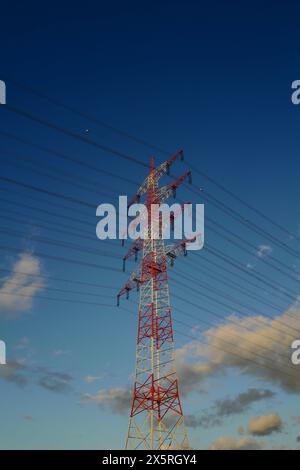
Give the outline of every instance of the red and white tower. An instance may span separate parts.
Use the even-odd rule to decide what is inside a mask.
[[[176,257],[181,254],[187,255],[186,246],[189,240],[182,240],[177,244],[166,247],[161,232],[161,221],[153,220],[161,216],[151,214],[151,208],[153,204],[161,204],[169,197],[175,194],[177,188],[186,178],[190,178],[190,171],[160,189],[158,185],[159,178],[169,171],[170,166],[179,158],[184,157],[182,150],[156,169],[152,158],[149,174],[130,203],[140,202],[142,196],[145,195],[148,218],[143,239],[136,240],[123,258],[124,268],[126,260],[133,256],[137,262],[139,252],[143,253],[140,264],[130,277],[125,285],[118,294],[118,305],[121,295],[129,296],[129,292],[133,289],[139,290],[139,304],[135,378],[126,445],[126,449],[188,449],[189,445],[179,393],[179,387],[175,364],[174,345],[174,336],[172,322],[168,282],[168,266],[173,264]],[[160,227],[158,236],[154,232],[154,227]]]

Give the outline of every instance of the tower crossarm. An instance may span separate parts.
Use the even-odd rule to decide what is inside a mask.
[[[159,266],[163,264],[163,258],[166,258],[167,265],[173,266],[175,259],[179,256],[187,256],[187,248],[186,250],[187,243],[194,242],[196,237],[189,239],[184,239],[179,242],[175,244],[169,245],[165,247],[165,254],[158,257],[156,261],[156,265]],[[126,295],[127,300],[129,297],[129,293],[134,289],[139,290],[140,285],[147,281],[143,278],[139,269],[133,272],[128,279],[117,295],[118,305],[121,296]],[[141,239],[140,241],[141,245],[143,242]]]
[[[128,300],[130,291],[134,289],[139,290],[139,287],[141,283],[142,283],[140,270],[139,269],[136,271],[132,272],[132,273],[124,285],[119,292],[117,296],[117,304],[119,307],[119,301],[121,296],[125,295]]]
[[[179,160],[183,161],[184,157],[184,154],[182,149],[177,152],[171,157],[160,165],[156,170],[156,174],[158,178],[159,178],[165,174],[169,174],[170,167],[171,167],[173,163],[177,160]]]
[[[138,238],[138,239],[134,241],[128,250],[126,254],[123,258],[123,272],[125,272],[125,266],[126,260],[133,256],[136,262],[137,261],[138,255],[138,254],[143,248],[143,240],[140,238]]]
[[[188,171],[167,185],[159,189],[159,194],[158,198],[160,203],[161,203],[166,200],[171,196],[176,197],[176,192],[178,187],[187,179],[188,179],[190,184],[192,182],[191,171]]]
[[[171,167],[176,160],[180,160],[182,161],[184,157],[183,151],[182,149],[178,151],[174,154],[174,155],[164,162],[155,170],[157,179],[161,178],[164,174],[169,174],[170,167]],[[149,185],[149,179],[151,178],[151,174],[145,178],[145,179],[134,196],[133,197],[128,205],[128,207],[135,203],[139,203],[140,201],[141,196],[146,193],[147,190]]]
[[[190,239],[184,239],[179,242],[179,243],[171,245],[167,245],[165,248],[165,253],[168,261],[171,266],[175,265],[174,264],[175,259],[179,256],[187,256],[187,243],[194,242],[196,238],[195,236],[194,238]]]

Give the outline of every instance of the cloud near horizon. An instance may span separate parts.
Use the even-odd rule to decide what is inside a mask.
[[[283,314],[271,319],[261,316],[253,316],[243,317],[229,316],[224,324],[210,329],[202,334],[207,344],[201,343],[201,337],[186,344],[176,351],[177,368],[180,388],[180,393],[185,396],[193,392],[201,392],[202,386],[206,380],[229,369],[233,369],[280,388],[289,393],[300,394],[300,380],[299,367],[291,365],[291,344],[300,329],[300,310],[299,305],[295,305]],[[234,398],[216,401],[211,409],[197,420],[193,417],[188,418],[189,427],[217,425],[227,416],[241,412],[249,407],[256,401],[273,397],[275,393],[267,389],[250,389]],[[126,388],[110,388],[99,391],[96,395],[83,394],[82,399],[110,409],[116,413],[127,413],[130,406],[131,398],[130,390]]]
[[[222,436],[216,440],[210,445],[209,450],[257,450],[261,449],[262,445],[263,444],[252,438],[237,438],[226,436]]]
[[[276,432],[280,432],[283,428],[283,424],[282,420],[278,414],[272,414],[268,415],[265,415],[252,418],[249,422],[248,427],[248,433],[254,436],[266,436]]]
[[[215,425],[220,425],[225,418],[245,412],[255,403],[263,400],[273,398],[276,394],[270,390],[264,389],[249,388],[246,392],[243,392],[232,398],[228,398],[221,400],[216,400],[213,405],[209,410],[204,410],[199,416],[195,415],[185,415],[185,422],[188,427],[195,428],[199,427],[208,428]]]
[[[202,382],[220,372],[224,373],[226,369],[233,368],[241,372],[277,386],[290,393],[300,393],[300,380],[299,367],[293,365],[291,361],[291,344],[296,337],[300,335],[300,307],[297,305],[292,307],[286,312],[272,319],[261,316],[253,316],[243,317],[229,316],[224,324],[210,329],[203,334],[206,344],[200,343],[201,339],[189,342],[177,351],[178,370],[181,393],[186,394],[193,391],[200,391]]]

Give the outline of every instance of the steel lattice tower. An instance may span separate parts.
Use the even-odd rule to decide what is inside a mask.
[[[166,246],[161,233],[161,224],[156,225],[160,231],[160,235],[154,236],[153,228],[154,224],[154,217],[151,213],[152,204],[160,204],[171,195],[175,195],[176,189],[191,173],[187,172],[172,183],[159,189],[158,183],[159,179],[164,173],[168,173],[170,167],[175,160],[184,156],[181,151],[156,169],[152,158],[149,174],[133,199],[131,203],[139,202],[142,195],[146,194],[146,206],[148,210],[148,224],[144,238],[135,241],[123,259],[125,268],[125,262],[129,257],[134,256],[136,261],[138,252],[142,251],[142,259],[139,267],[131,276],[118,295],[118,305],[120,297],[125,293],[128,299],[130,290],[138,288],[140,296],[139,301],[138,324],[135,379],[126,445],[126,449],[188,449],[189,445],[179,393],[178,379],[175,366],[174,341],[168,283],[168,264],[173,265],[175,258],[181,254],[187,255],[186,246],[187,240],[183,240],[176,245]]]

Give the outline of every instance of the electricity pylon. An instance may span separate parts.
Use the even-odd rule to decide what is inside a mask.
[[[153,158],[150,164],[150,172],[129,205],[140,201],[142,196],[146,196],[146,206],[148,213],[148,222],[145,226],[144,238],[138,238],[132,245],[123,259],[123,270],[125,271],[125,261],[132,256],[137,260],[138,252],[142,251],[142,260],[137,270],[133,272],[127,282],[118,294],[118,305],[122,294],[129,298],[129,292],[136,288],[140,294],[139,304],[135,378],[126,445],[126,449],[188,449],[189,445],[179,393],[179,388],[175,365],[174,342],[168,283],[168,264],[173,265],[177,256],[187,254],[186,247],[188,240],[182,240],[177,245],[165,246],[162,234],[161,219],[157,220],[159,214],[153,215],[151,208],[153,204],[160,204],[173,194],[175,196],[177,187],[187,178],[191,178],[190,172],[185,173],[174,181],[160,189],[158,183],[160,177],[169,172],[169,168],[178,158],[182,159],[184,153],[181,151],[155,169]],[[155,233],[158,226],[159,234]]]

